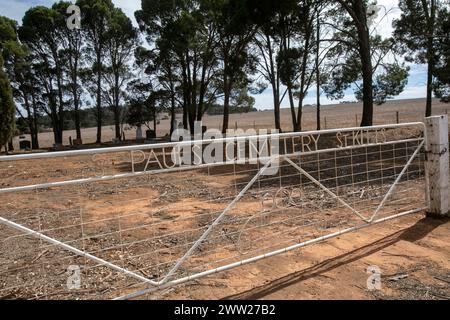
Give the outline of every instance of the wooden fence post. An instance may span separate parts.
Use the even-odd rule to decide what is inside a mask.
[[[449,147],[448,124],[448,115],[436,116],[425,118],[426,130],[426,154],[427,158],[425,170],[426,170],[426,178],[428,185],[428,194],[429,204],[428,215],[436,217],[443,217],[448,215],[449,211]]]

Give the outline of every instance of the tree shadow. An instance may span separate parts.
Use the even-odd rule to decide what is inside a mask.
[[[411,242],[417,242],[425,237],[438,227],[449,222],[450,218],[441,219],[423,218],[414,225],[405,230],[401,230],[381,239],[362,247],[330,259],[324,261],[316,265],[275,280],[262,286],[254,288],[248,291],[224,298],[224,300],[254,300],[262,298],[297,283],[317,276],[339,267],[361,259],[386,248],[396,243],[401,240]]]

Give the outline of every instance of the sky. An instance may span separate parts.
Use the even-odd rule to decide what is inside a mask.
[[[403,99],[424,98],[426,95],[426,66],[422,65],[410,65],[411,69],[408,84],[403,93],[395,99]],[[400,16],[400,11],[398,8],[398,0],[377,0],[382,9],[379,13],[379,17],[375,22],[376,32],[386,37],[392,35],[392,21]],[[55,0],[0,0],[0,14],[16,20],[20,22],[26,10],[33,6],[42,5],[49,6],[56,2]],[[112,0],[115,5],[123,10],[135,24],[134,12],[140,8],[141,0]],[[272,91],[268,89],[261,94],[255,96],[255,108],[262,109],[273,109]],[[315,104],[316,91],[311,89],[305,100],[305,104]],[[346,91],[346,96],[340,101],[351,101],[355,100],[352,89]],[[329,101],[324,95],[322,98],[322,104],[333,104],[339,101]],[[283,101],[282,107],[287,107],[287,101]]]

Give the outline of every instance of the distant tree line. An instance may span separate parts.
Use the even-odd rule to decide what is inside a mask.
[[[393,22],[395,31],[391,38],[383,38],[375,31],[388,12],[374,1],[354,0],[141,0],[141,9],[134,14],[139,28],[134,27],[130,19],[109,0],[79,0],[75,3],[80,9],[80,28],[68,28],[71,2],[60,1],[50,7],[38,6],[30,8],[25,14],[20,25],[7,17],[0,17],[0,47],[1,53],[0,94],[0,146],[7,143],[14,131],[14,112],[20,121],[20,128],[26,127],[32,138],[32,148],[39,148],[38,132],[43,125],[52,127],[56,146],[63,143],[63,131],[73,127],[76,131],[76,138],[82,139],[82,126],[97,126],[97,143],[102,143],[102,125],[113,124],[116,139],[122,139],[123,124],[141,125],[153,120],[156,130],[156,115],[164,111],[171,119],[171,132],[177,128],[176,113],[182,113],[182,127],[193,132],[195,121],[201,121],[205,114],[219,114],[223,116],[222,131],[228,130],[230,113],[253,110],[255,101],[250,94],[260,94],[269,88],[272,95],[275,128],[282,131],[280,109],[283,103],[289,106],[293,132],[302,130],[303,109],[308,92],[316,90],[317,128],[321,127],[320,119],[321,95],[337,100],[342,99],[348,89],[354,88],[356,98],[363,103],[361,126],[372,126],[374,107],[400,94],[406,86],[409,73],[408,61],[428,65],[426,115],[431,115],[433,93],[444,101],[450,101],[450,2],[443,0],[400,0],[401,17]]]

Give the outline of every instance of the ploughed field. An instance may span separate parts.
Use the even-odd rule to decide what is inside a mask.
[[[396,123],[397,119],[396,112],[399,111],[399,120],[401,123],[422,121],[425,113],[425,99],[415,99],[411,100],[406,100],[390,101],[383,105],[374,107],[374,125],[389,124]],[[328,129],[359,126],[362,116],[362,103],[345,104],[322,106],[321,113],[322,129]],[[273,111],[263,111],[244,114],[230,114],[230,128],[234,129],[236,125],[241,129],[248,129],[252,128],[261,129],[272,129],[274,126],[274,116]],[[316,130],[316,107],[305,107],[303,111],[303,130]],[[283,131],[292,131],[292,126],[290,109],[284,107],[281,111],[281,123]],[[208,128],[221,129],[222,121],[222,116],[211,116],[205,115],[203,122]],[[96,128],[87,128],[82,130],[83,143],[88,144],[94,144],[96,140]],[[53,146],[53,132],[46,132],[39,135],[40,145],[41,148],[49,148]],[[433,102],[433,115],[445,114],[450,108],[450,104],[441,103],[437,98]],[[170,133],[170,120],[161,120],[157,128],[157,137],[163,137]],[[105,143],[111,143],[115,135],[113,127],[105,126],[102,131],[102,141]],[[76,134],[74,130],[64,131],[64,138],[63,143],[69,146],[69,137],[75,138]],[[135,139],[136,135],[134,128],[126,128],[125,133],[126,140],[131,140]],[[18,147],[18,137],[15,141],[16,150]],[[178,121],[182,121],[182,115],[178,115]]]

